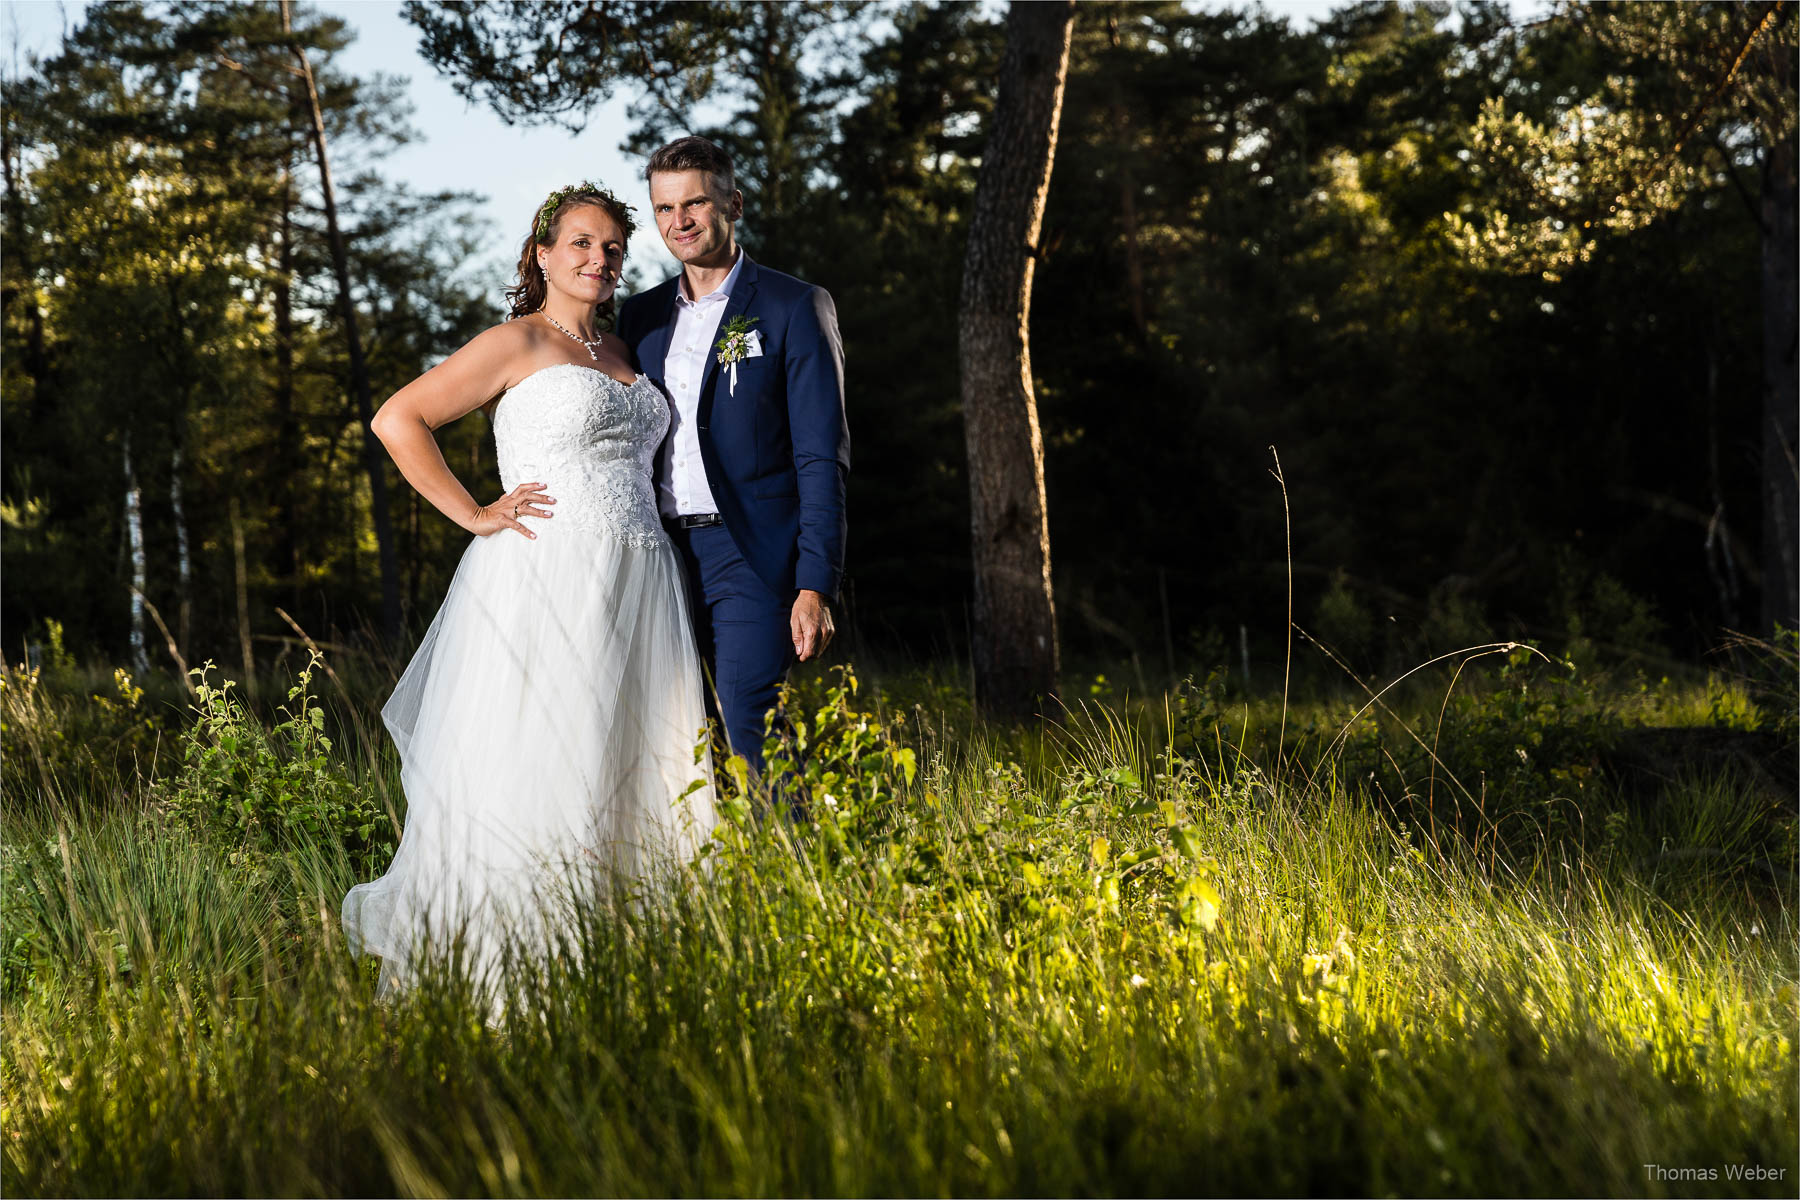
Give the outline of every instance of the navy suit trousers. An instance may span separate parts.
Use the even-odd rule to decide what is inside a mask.
[[[671,537],[686,567],[689,600],[699,653],[709,673],[707,702],[726,732],[732,751],[745,757],[754,776],[762,773],[766,713],[776,705],[781,684],[795,661],[790,623],[794,596],[777,596],[744,559],[731,535],[723,525],[671,531]]]

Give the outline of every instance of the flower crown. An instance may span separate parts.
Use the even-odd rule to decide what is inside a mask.
[[[551,226],[559,209],[570,197],[585,194],[604,199],[621,214],[625,240],[628,244],[635,229],[635,208],[619,199],[609,190],[591,181],[582,181],[551,192],[540,209],[535,230],[536,239],[541,242],[549,238]]]

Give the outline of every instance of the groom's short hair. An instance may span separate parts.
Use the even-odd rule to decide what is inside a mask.
[[[696,170],[707,173],[716,183],[723,195],[728,196],[735,190],[735,172],[730,154],[724,149],[708,139],[697,136],[687,136],[663,145],[651,155],[646,170],[647,179],[657,174]]]

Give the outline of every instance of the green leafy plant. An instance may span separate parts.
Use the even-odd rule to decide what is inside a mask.
[[[316,652],[290,689],[276,724],[266,728],[239,700],[234,681],[211,683],[212,663],[189,672],[195,681],[194,721],[183,734],[181,768],[156,788],[157,805],[175,820],[211,836],[234,839],[251,853],[283,850],[300,843],[333,842],[343,845],[357,861],[373,864],[393,850],[393,827],[372,793],[351,778],[326,731],[326,715],[309,688],[319,661]]]
[[[724,759],[722,807],[740,820],[765,806],[785,805],[817,826],[826,844],[837,849],[891,827],[917,776],[917,753],[899,740],[905,717],[899,713],[886,720],[858,704],[859,683],[851,666],[836,666],[820,700],[804,712],[794,688],[784,687],[780,705],[765,716],[764,778],[751,781],[744,757],[733,755]]]

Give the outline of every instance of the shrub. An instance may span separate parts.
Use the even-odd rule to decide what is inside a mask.
[[[1344,781],[1369,788],[1404,813],[1413,813],[1433,828],[1445,823],[1473,837],[1515,836],[1527,843],[1580,819],[1580,803],[1619,732],[1620,721],[1570,663],[1550,662],[1528,647],[1513,650],[1496,674],[1496,687],[1481,688],[1465,677],[1435,713],[1427,711],[1410,721],[1411,733],[1385,728],[1373,719],[1360,722],[1345,739],[1340,769]]]
[[[901,744],[897,728],[856,704],[860,685],[851,667],[836,666],[817,703],[806,706],[796,688],[784,684],[780,705],[765,716],[764,775],[761,780],[749,779],[747,761],[740,755],[725,757],[721,773],[720,809],[727,817],[740,822],[771,805],[785,804],[792,816],[818,824],[825,845],[835,852],[892,826],[917,774],[916,751]],[[903,714],[890,718],[896,727],[904,725]]]
[[[281,851],[323,841],[341,844],[361,866],[383,861],[395,846],[393,826],[370,791],[359,786],[339,759],[334,759],[324,713],[309,689],[319,660],[315,652],[277,712],[282,719],[268,729],[239,701],[234,682],[210,683],[211,663],[195,670],[194,722],[183,732],[181,766],[174,776],[158,783],[155,793],[158,807],[195,833],[239,842],[252,852]]]

